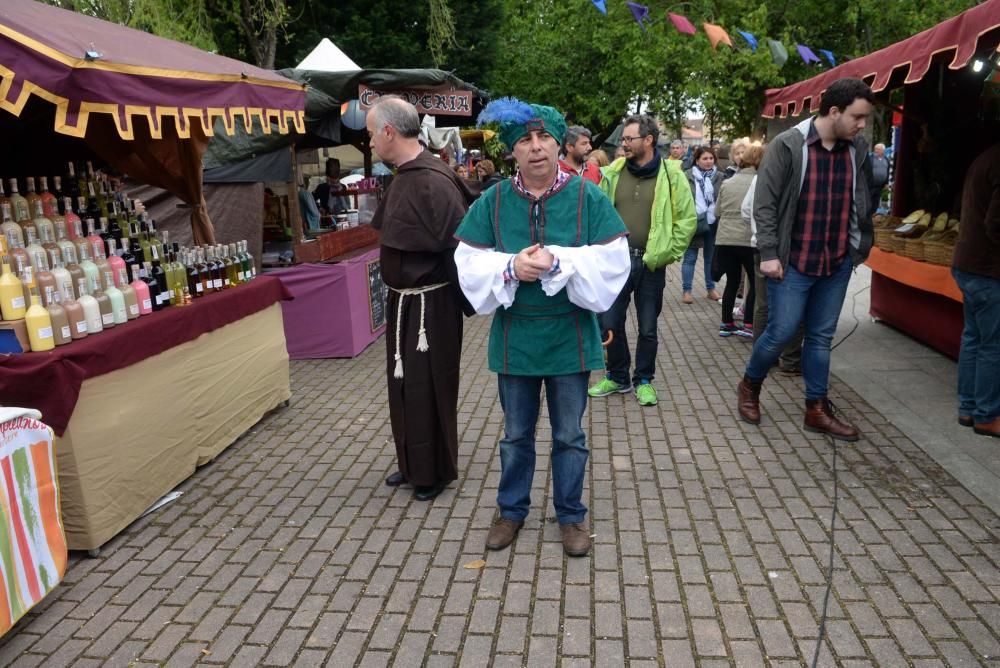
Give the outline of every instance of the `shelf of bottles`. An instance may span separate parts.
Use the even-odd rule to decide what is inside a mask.
[[[183,307],[210,293],[232,289],[255,278],[257,269],[245,241],[187,248],[169,240],[168,231],[159,231],[138,200],[130,200],[112,186],[111,181],[88,162],[84,170],[69,162],[65,175],[51,177],[52,191],[47,177],[9,178],[0,185],[2,216],[0,245],[0,315],[4,321],[25,320],[31,351],[47,351],[170,307]]]

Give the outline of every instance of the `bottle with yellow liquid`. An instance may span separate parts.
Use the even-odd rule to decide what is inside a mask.
[[[31,297],[31,304],[25,314],[25,322],[27,327],[30,347],[32,352],[41,352],[51,350],[55,347],[55,341],[51,317],[47,310],[42,305],[37,290],[32,290]]]
[[[4,255],[2,259],[2,266],[0,276],[0,316],[4,320],[18,320],[24,318],[26,309],[22,283],[18,277],[11,271],[8,256]]]

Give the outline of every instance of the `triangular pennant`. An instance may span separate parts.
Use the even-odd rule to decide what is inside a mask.
[[[819,49],[820,54],[822,54],[830,63],[832,67],[836,67],[837,64],[834,55],[831,51],[827,50]]]
[[[742,31],[737,32],[747,41],[750,46],[752,52],[755,53],[758,47],[758,41],[755,36],[748,32]]]
[[[685,34],[696,35],[696,28],[687,17],[681,15],[668,12],[668,17],[678,32]]]
[[[714,50],[720,42],[726,44],[732,48],[733,46],[732,42],[727,32],[720,26],[705,22],[703,26],[705,32]]]
[[[769,50],[772,56],[773,61],[781,68],[788,60],[788,53],[783,44],[775,40],[768,38],[767,42]]]
[[[630,10],[635,20],[642,28],[645,33],[646,27],[644,23],[644,20],[649,18],[650,11],[648,6],[632,2],[626,2],[626,4]]]
[[[817,63],[821,62],[812,50],[807,46],[799,44],[796,44],[796,49],[806,64]]]
[[[592,0],[593,5],[599,10],[602,14],[607,15],[607,11],[606,4],[605,0]]]

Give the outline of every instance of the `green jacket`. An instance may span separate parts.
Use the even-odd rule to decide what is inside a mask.
[[[662,160],[654,192],[649,236],[643,259],[644,264],[652,271],[680,260],[688,247],[696,229],[696,217],[694,200],[685,175],[680,168],[680,161]],[[620,174],[625,167],[626,158],[621,157],[602,170],[603,176],[600,186],[613,203]]]

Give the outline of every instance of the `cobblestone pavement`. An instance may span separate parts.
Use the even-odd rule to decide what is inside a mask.
[[[460,480],[433,503],[415,502],[409,489],[389,489],[381,481],[395,468],[383,385],[383,344],[380,340],[358,359],[293,362],[293,404],[271,415],[183,485],[182,499],[139,521],[107,545],[98,559],[74,557],[64,583],[0,642],[0,666],[258,665],[569,666],[805,665],[813,654],[824,590],[833,485],[830,443],[801,429],[801,378],[776,377],[765,384],[763,426],[744,425],[735,418],[734,389],[750,344],[716,336],[718,307],[702,298],[690,308],[680,305],[676,270],[671,272],[661,322],[657,408],[640,408],[631,394],[595,400],[586,416],[593,456],[586,490],[596,547],[588,558],[564,558],[548,494],[548,457],[539,457],[532,514],[512,549],[486,554],[483,542],[492,519],[500,466],[494,449],[502,428],[494,377],[484,369],[487,318],[468,320],[460,410]],[[833,589],[821,666],[998,666],[1000,616],[999,519],[847,387],[834,381],[832,395],[838,406],[864,430],[865,440],[838,446],[840,494]],[[544,414],[538,432],[542,444],[551,436]],[[485,568],[464,567],[484,558]]]

